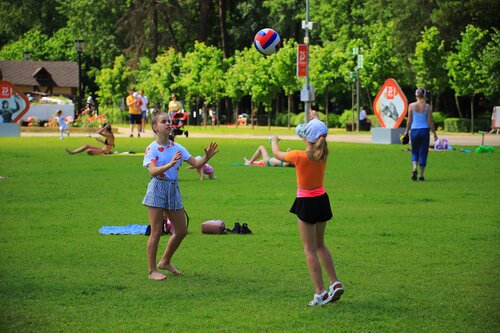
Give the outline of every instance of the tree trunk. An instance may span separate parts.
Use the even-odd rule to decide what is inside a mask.
[[[329,112],[329,105],[328,100],[329,102],[329,96],[328,92],[326,92],[325,97],[325,109],[326,119],[326,123],[327,129],[329,126],[329,116],[328,118]]]
[[[288,111],[287,124],[289,130],[291,127],[290,121],[292,102],[292,95],[288,95]]]
[[[455,93],[455,101],[459,115],[459,118],[463,118],[461,111],[459,102],[458,97]]]
[[[151,4],[152,18],[151,26],[152,42],[152,58],[153,62],[155,62],[158,55],[158,15],[157,4],[157,0],[153,0]]]
[[[207,30],[209,19],[209,1],[207,0],[200,0],[200,29],[199,33],[200,37],[199,41],[202,42],[206,42],[208,33]]]
[[[239,106],[239,101],[238,103],[237,101],[236,106],[234,110],[233,116],[235,125],[236,125],[237,128],[238,126],[238,122]]]
[[[218,0],[219,8],[220,27],[221,33],[221,43],[225,58],[229,58],[230,57],[230,53],[227,34],[226,20],[226,0]]]
[[[271,128],[271,107],[269,107],[269,109],[267,113],[268,113],[268,129],[270,132]]]
[[[369,109],[373,109],[373,105],[371,104],[373,104],[372,97],[371,98],[370,90],[367,88],[365,88],[367,95],[367,96],[369,103]],[[372,111],[373,113],[373,110]]]
[[[474,133],[474,93],[471,97],[471,133]]]
[[[181,52],[176,39],[175,32],[171,24],[170,19],[170,18],[167,12],[164,12],[163,11],[167,29],[171,39],[172,45],[177,52]]]

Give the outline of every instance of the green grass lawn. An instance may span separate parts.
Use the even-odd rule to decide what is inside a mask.
[[[410,180],[410,155],[397,145],[331,144],[325,186],[331,197],[335,217],[327,228],[327,241],[346,291],[340,302],[319,308],[307,307],[313,293],[294,217],[288,211],[295,194],[295,171],[290,168],[268,168],[233,166],[245,156],[250,157],[259,143],[269,146],[268,140],[219,139],[220,151],[211,162],[218,180],[200,182],[194,170],[180,170],[180,188],[191,220],[188,236],[172,261],[184,274],[158,283],[147,278],[146,236],[102,236],[97,230],[104,225],[148,224],[146,210],[141,204],[149,178],[140,157],[69,155],[64,152],[65,147],[75,148],[92,140],[84,137],[71,137],[62,141],[55,137],[0,138],[0,175],[9,177],[0,181],[0,332],[499,332],[500,297],[498,287],[500,260],[498,188],[500,177],[500,155],[454,152],[430,153],[426,181],[415,183]],[[230,228],[237,221],[248,223],[254,235],[202,235],[199,226],[204,220],[223,219]],[[152,139],[126,139],[117,141],[118,150],[143,151]],[[210,140],[178,137],[178,141],[197,156]],[[302,148],[301,141],[283,141],[281,147]],[[168,239],[165,235],[159,245],[162,252]]]

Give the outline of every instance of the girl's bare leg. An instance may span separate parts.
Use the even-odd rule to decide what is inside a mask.
[[[149,274],[149,278],[156,280],[162,280],[167,277],[163,274],[158,272],[156,262],[157,253],[159,241],[161,237],[163,229],[163,208],[151,207],[147,207],[149,220],[151,227],[151,232],[148,240],[147,247],[147,251]]]
[[[338,280],[335,268],[331,254],[329,250],[324,243],[324,235],[326,227],[326,222],[316,223],[316,243],[318,256],[330,279],[331,284],[332,283]]]
[[[263,161],[264,160],[268,160],[270,157],[267,151],[263,145],[259,146],[254,154],[251,159],[250,162],[251,163],[255,161],[260,157],[262,156]]]
[[[176,276],[182,274],[174,267],[170,264],[172,257],[187,234],[187,229],[185,216],[184,209],[179,210],[171,211],[166,211],[167,217],[172,223],[174,227],[174,234],[170,238],[167,245],[166,249],[162,257],[158,263],[158,268],[164,269],[169,271]]]
[[[306,257],[306,261],[309,269],[310,274],[315,290],[316,294],[320,294],[326,289],[324,289],[322,273],[320,262],[318,258],[317,248],[316,233],[316,225],[306,223],[298,219],[298,224],[299,230],[303,245],[304,252]]]
[[[101,148],[89,145],[85,145],[72,151],[66,148],[66,151],[70,154],[75,154],[83,152],[88,150],[89,149],[101,149]]]

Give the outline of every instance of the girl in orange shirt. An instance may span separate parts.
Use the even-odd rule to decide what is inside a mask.
[[[328,130],[325,124],[315,117],[315,111],[311,111],[313,119],[306,125],[298,125],[297,134],[304,139],[306,147],[305,151],[294,150],[286,152],[281,151],[278,143],[279,139],[275,136],[271,137],[272,150],[276,159],[296,165],[297,185],[297,196],[290,211],[298,216],[298,226],[310,274],[315,290],[313,299],[308,305],[313,306],[320,306],[330,302],[334,302],[339,300],[344,291],[341,284],[338,280],[331,254],[324,242],[324,235],[327,221],[333,218],[328,195],[325,191],[323,184],[324,175],[327,162],[328,150],[326,139]],[[321,263],[330,278],[330,285],[328,291],[324,288]]]

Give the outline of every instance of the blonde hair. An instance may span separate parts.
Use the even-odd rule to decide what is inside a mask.
[[[329,152],[326,139],[324,136],[320,136],[317,141],[313,144],[314,149],[313,156],[317,161],[326,161],[328,157],[329,153]]]

